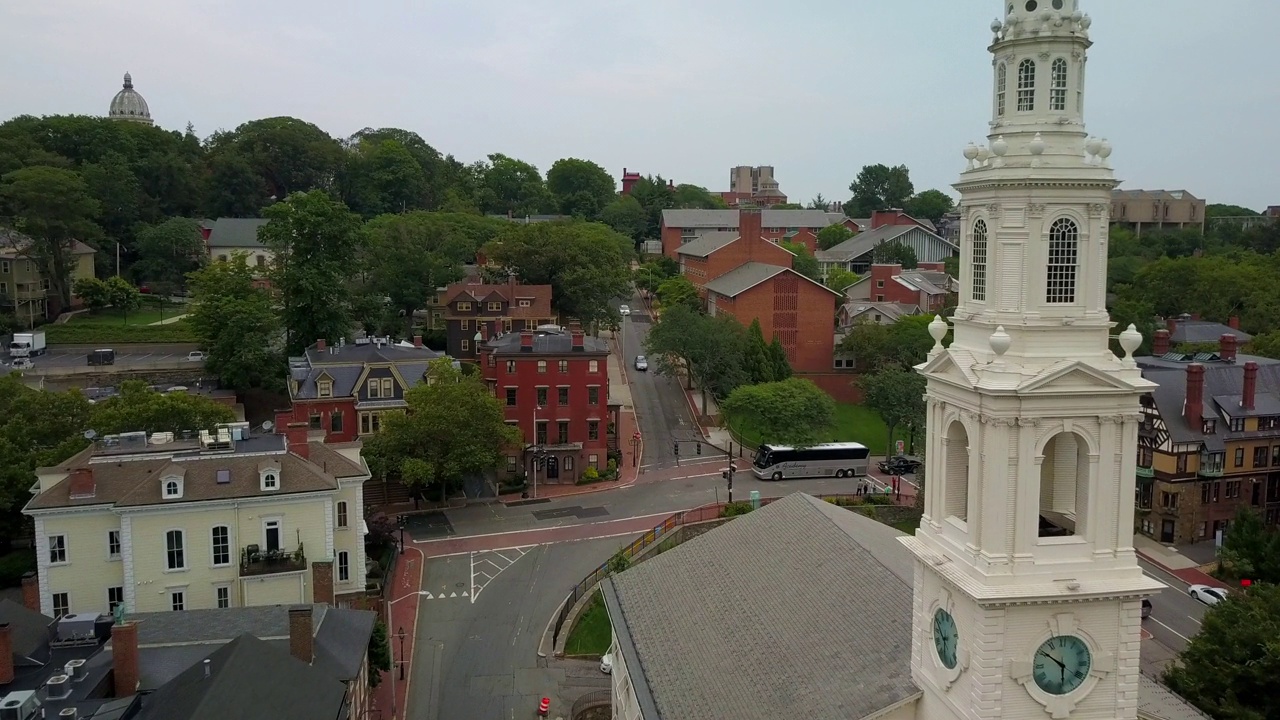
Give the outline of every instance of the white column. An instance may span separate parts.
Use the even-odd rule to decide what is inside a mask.
[[[124,600],[126,612],[137,612],[135,570],[132,549],[132,538],[131,517],[127,515],[122,515],[120,520],[121,528],[121,556],[123,567]]]

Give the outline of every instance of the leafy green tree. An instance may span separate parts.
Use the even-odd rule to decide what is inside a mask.
[[[292,117],[272,117],[244,123],[231,132],[215,134],[209,141],[210,158],[227,153],[243,158],[265,183],[271,196],[281,201],[294,193],[330,187],[338,173],[344,158],[340,143],[315,125]]]
[[[565,158],[555,162],[547,172],[546,185],[557,204],[561,213],[585,219],[594,219],[601,214],[601,210],[617,199],[616,187],[613,177],[603,168],[594,162],[573,158]]]
[[[469,196],[475,188],[461,186],[451,170],[451,164],[456,164],[452,157],[445,157],[415,132],[397,128],[364,128],[348,139],[347,146],[352,147],[368,144],[376,145],[386,141],[392,141],[407,150],[421,170],[423,182],[420,188],[421,196],[414,201],[406,201],[405,206],[412,209],[442,210],[450,190]]]
[[[825,284],[831,289],[843,293],[847,288],[856,283],[861,279],[858,274],[841,268],[837,268],[829,271]]]
[[[548,190],[539,171],[534,165],[500,154],[490,154],[487,163],[476,165],[478,206],[485,212],[505,215],[509,213],[520,217],[554,212],[556,201]]]
[[[258,387],[268,387],[276,380],[282,359],[278,350],[282,333],[270,294],[265,290],[255,286],[255,279],[248,265],[238,261],[211,264],[188,275],[192,296],[187,319],[208,355],[204,366],[227,385],[240,391]]]
[[[787,210],[795,210],[804,209],[804,206],[798,203],[780,203],[771,206],[772,209]]]
[[[1228,217],[1237,217],[1256,216],[1261,214],[1248,208],[1236,205],[1212,203],[1206,205],[1205,212],[1205,218]]]
[[[111,295],[110,290],[105,282],[99,279],[86,277],[76,280],[72,289],[73,294],[81,299],[87,308],[96,311],[104,308],[111,304]]]
[[[727,204],[721,196],[702,187],[690,184],[680,184],[675,187],[672,197],[672,207],[683,209],[727,209]]]
[[[826,227],[819,231],[816,237],[819,249],[822,250],[828,250],[853,237],[855,233],[843,224],[834,224]]]
[[[493,261],[512,271],[526,284],[548,284],[552,286],[555,305],[563,318],[576,318],[584,324],[610,324],[618,321],[617,311],[610,304],[613,299],[628,296],[631,278],[630,261],[633,255],[633,242],[602,224],[575,222],[550,222],[510,226],[492,245],[492,252],[487,254]]]
[[[891,325],[882,325],[864,318],[855,323],[839,346],[839,351],[853,356],[858,373],[872,373],[886,367],[893,366],[908,369],[925,361],[935,342],[927,329],[934,315],[924,314],[901,318]]]
[[[600,221],[607,225],[619,233],[636,240],[643,239],[647,224],[645,210],[634,196],[619,196],[603,207],[600,214]]]
[[[793,254],[792,268],[798,273],[821,283],[821,267],[813,254],[803,244],[783,241],[779,245]]]
[[[1274,691],[1275,679],[1280,671],[1280,654],[1275,647],[1280,636],[1280,584],[1256,584],[1246,590],[1235,591],[1223,602],[1208,609],[1202,620],[1199,633],[1192,638],[1179,656],[1179,661],[1168,668],[1163,679],[1170,688],[1216,720],[1269,720],[1280,716],[1280,695]]]
[[[406,392],[407,412],[385,416],[381,433],[370,436],[366,443],[365,454],[374,457],[374,464],[425,494],[438,495],[443,503],[451,491],[459,489],[466,477],[480,474],[502,467],[507,450],[521,443],[520,431],[506,424],[503,406],[478,376],[463,373],[453,367],[450,359],[440,358],[430,364],[425,381]]]
[[[1246,506],[1240,509],[1230,526],[1230,532],[1226,533],[1220,556],[1224,569],[1235,577],[1271,584],[1280,583],[1280,532],[1265,526],[1261,515]]]
[[[877,411],[888,427],[888,445],[885,455],[893,455],[894,429],[907,427],[913,440],[917,431],[925,427],[925,406],[924,397],[926,382],[923,376],[909,369],[894,365],[886,365],[876,371],[862,376],[858,381],[864,396],[863,404]]]
[[[820,193],[818,193],[810,202],[807,207],[811,209],[826,211],[831,202]]]
[[[178,287],[185,285],[186,274],[196,270],[204,263],[207,253],[199,225],[195,220],[175,217],[155,225],[143,226],[137,233],[135,244],[138,259],[130,269],[132,277],[139,282],[165,283]]]
[[[660,237],[660,230],[663,210],[675,208],[675,189],[660,176],[646,176],[638,181],[632,188],[630,196],[636,200],[645,211],[645,226],[641,237],[656,239]]]
[[[914,249],[910,246],[898,241],[881,241],[873,251],[873,263],[878,264],[894,264],[901,265],[903,269],[914,269],[919,265]]]
[[[347,336],[353,321],[347,280],[356,268],[358,254],[364,243],[363,229],[357,216],[322,191],[295,194],[267,209],[268,223],[259,230],[259,239],[274,255],[270,276],[282,306],[281,317],[288,334],[286,349],[290,352],[299,352],[317,339],[336,339]]]
[[[1157,329],[1154,312],[1149,303],[1140,300],[1118,299],[1113,302],[1109,312],[1110,318],[1116,325],[1114,333],[1123,332],[1130,324],[1134,324],[1137,330],[1142,334],[1143,340],[1139,348],[1135,351],[1135,355],[1145,355],[1150,353],[1154,334]],[[1123,350],[1119,344],[1118,339],[1112,339],[1111,344],[1112,351],[1119,356],[1123,356]]]
[[[645,339],[646,353],[655,359],[658,373],[672,377],[685,376],[689,388],[697,386],[701,391],[705,408],[708,395],[723,398],[749,380],[744,362],[744,354],[747,338],[742,326],[730,317],[722,315],[714,318],[703,315],[683,305],[678,305],[664,311]]]
[[[49,167],[29,167],[13,171],[0,178],[0,200],[3,204],[3,215],[13,227],[31,238],[30,246],[19,249],[20,254],[31,258],[50,285],[50,290],[63,308],[70,305],[71,286],[75,241],[97,237],[101,230],[91,221],[98,211],[98,202],[91,197],[83,180],[72,171]]]
[[[369,687],[377,688],[382,681],[382,673],[392,671],[392,659],[387,626],[380,617],[376,622],[367,647]]]
[[[124,156],[114,151],[105,153],[97,162],[83,166],[80,172],[90,195],[98,201],[98,212],[94,219],[112,240],[120,242],[127,248],[132,248],[133,226],[141,220],[144,214],[153,215],[154,211],[148,212],[150,200],[143,191],[141,184]]]
[[[771,364],[773,367],[773,377],[775,381],[780,381],[788,379],[792,377],[792,370],[785,350],[778,336],[774,335],[769,347],[769,356]]]
[[[212,430],[216,424],[235,422],[235,415],[230,408],[205,396],[182,393],[162,393],[152,390],[142,381],[132,380],[122,383],[119,395],[97,402],[91,411],[90,426],[100,435],[139,431],[150,433],[163,432],[179,433],[203,429]]]
[[[1260,335],[1254,336],[1247,346],[1247,352],[1251,354],[1274,359],[1280,359],[1280,330],[1274,330]]]
[[[240,218],[257,217],[264,206],[268,204],[271,191],[267,182],[247,157],[229,152],[222,152],[210,156],[208,160],[208,173],[203,185],[203,212],[210,217],[227,217]]]
[[[869,217],[874,211],[892,208],[903,208],[915,192],[906,165],[892,167],[881,164],[864,166],[850,187],[853,197],[844,207],[846,216],[861,218]]]
[[[960,259],[958,255],[955,255],[944,258],[943,264],[945,273],[952,278],[958,279],[960,276]]]
[[[124,321],[127,325],[127,315],[129,311],[137,309],[142,304],[142,297],[138,289],[122,277],[113,275],[104,282],[108,298],[112,307],[121,311],[124,315]]]
[[[414,312],[427,307],[438,288],[460,280],[463,276],[462,265],[473,258],[475,249],[468,238],[439,221],[436,213],[415,212],[406,214],[378,216],[367,224],[368,244],[363,253],[369,287],[375,297],[387,297],[402,319],[402,329],[406,335],[411,334]]]
[[[344,202],[355,212],[364,217],[422,209],[428,205],[428,181],[427,174],[409,149],[396,140],[367,137],[361,139],[346,155],[341,177],[342,195]]]
[[[677,276],[664,281],[657,287],[657,294],[664,309],[670,308],[678,305],[682,305],[699,312],[702,310],[702,300],[695,285],[684,276]]]
[[[754,318],[748,327],[743,362],[745,372],[750,383],[755,384],[773,382],[777,379],[773,360],[770,355],[770,346],[764,339],[761,326],[758,318]]]
[[[934,189],[929,189],[914,195],[905,203],[904,211],[909,215],[918,219],[926,219],[935,222],[954,209],[954,201],[947,193]]]
[[[791,378],[783,381],[741,386],[733,391],[721,404],[721,410],[725,415],[748,422],[768,442],[803,447],[814,445],[829,439],[835,423],[835,401],[808,379]]]

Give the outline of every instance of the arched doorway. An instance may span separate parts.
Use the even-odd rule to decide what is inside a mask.
[[[558,457],[554,455],[549,455],[546,460],[546,476],[548,480],[555,480],[559,478],[560,472],[560,463]]]

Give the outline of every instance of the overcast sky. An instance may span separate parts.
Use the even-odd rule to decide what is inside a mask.
[[[963,167],[962,147],[985,136],[990,104],[989,23],[1001,13],[1001,2],[988,0],[485,0],[3,0],[0,4],[0,120],[18,114],[104,114],[127,69],[162,127],[181,130],[190,121],[201,137],[255,118],[288,115],[311,121],[337,137],[367,127],[396,126],[416,131],[437,149],[468,162],[497,151],[529,161],[544,171],[560,156],[592,159],[618,177],[625,168],[727,191],[730,166],[772,164],[785,194],[804,203],[816,193],[843,200],[860,167],[869,163],[908,164],[917,189],[947,189]],[[1261,208],[1280,203],[1280,42],[1280,4],[1274,0],[1082,0],[1094,20],[1086,105],[1088,129],[1114,143],[1113,163],[1127,188],[1184,189],[1209,200]]]

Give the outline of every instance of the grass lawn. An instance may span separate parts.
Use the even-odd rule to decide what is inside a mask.
[[[601,592],[598,589],[572,629],[566,642],[565,655],[580,655],[601,656],[608,652],[612,638],[612,630]]]
[[[861,443],[870,448],[872,455],[884,455],[887,447],[888,431],[884,423],[876,412],[864,406],[842,403],[837,403],[836,412],[836,428],[829,440],[834,441],[852,441]],[[752,427],[749,421],[732,419],[731,423],[733,431],[752,448],[768,441]],[[905,429],[900,429],[895,432],[896,439],[906,440]]]

